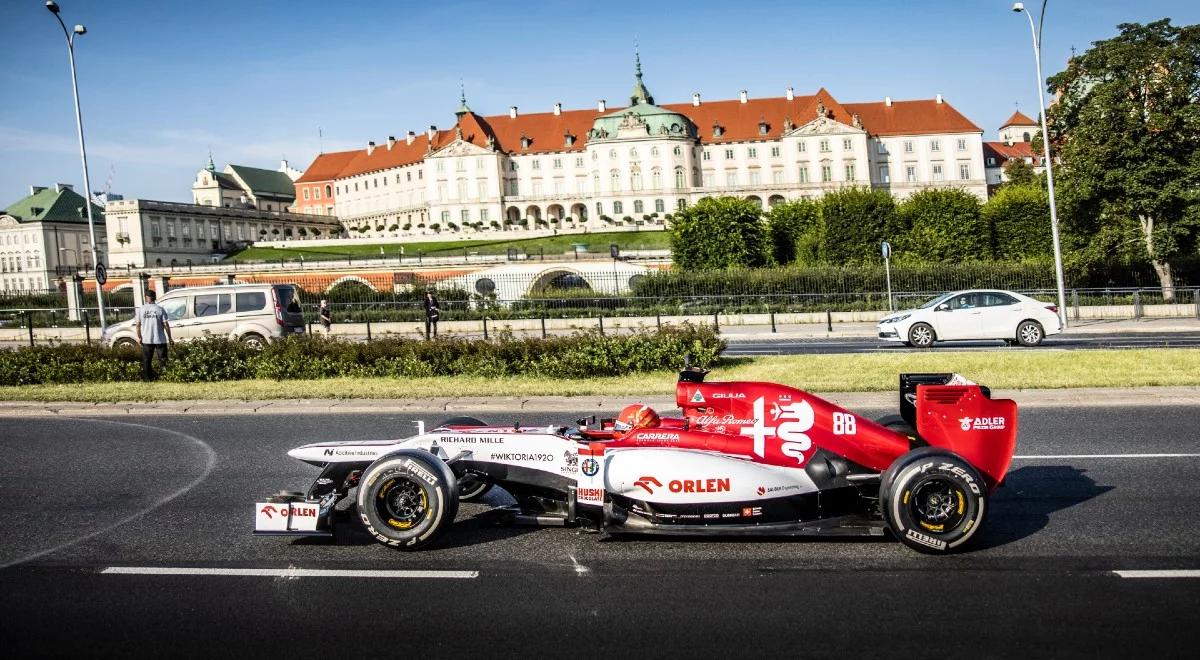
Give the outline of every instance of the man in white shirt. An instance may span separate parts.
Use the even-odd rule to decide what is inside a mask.
[[[155,380],[156,375],[152,367],[154,354],[158,352],[160,360],[160,368],[165,368],[168,357],[168,344],[173,342],[166,312],[156,301],[156,292],[148,289],[145,293],[146,303],[137,309],[136,314],[137,321],[134,325],[137,338],[142,348],[142,380],[147,381]]]

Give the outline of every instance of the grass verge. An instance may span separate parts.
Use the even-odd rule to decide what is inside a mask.
[[[297,259],[302,255],[308,260],[341,259],[347,256],[366,257],[379,257],[381,247],[388,257],[395,257],[402,246],[406,256],[415,256],[419,252],[427,256],[448,256],[461,255],[463,249],[483,255],[505,254],[510,247],[530,253],[561,254],[572,250],[574,244],[586,244],[589,251],[608,254],[609,244],[618,244],[623,251],[647,249],[669,249],[669,231],[638,231],[634,232],[595,232],[583,234],[567,234],[515,240],[496,239],[488,240],[454,240],[430,242],[387,242],[289,248],[249,247],[226,258],[228,262]]]
[[[1152,386],[1200,386],[1200,349],[1143,349],[1139,350],[957,352],[937,350],[911,353],[791,356],[731,360],[708,376],[710,380],[755,380],[779,382],[815,392],[888,391],[896,389],[899,372],[957,372],[995,389],[1046,389],[1088,387],[1126,388]],[[250,380],[212,383],[99,383],[0,387],[0,400],[112,402],[116,401],[316,399],[384,398],[395,399],[507,396],[610,396],[671,395],[676,375],[670,371],[620,377],[570,380],[523,376],[500,379],[472,377],[440,377],[405,379]]]

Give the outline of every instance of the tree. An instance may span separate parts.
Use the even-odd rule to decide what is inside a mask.
[[[749,267],[764,266],[767,261],[767,242],[759,206],[749,201],[731,197],[703,198],[694,205],[675,213],[670,232],[670,241],[674,264],[685,270],[719,269],[742,266]]]
[[[1049,256],[1052,252],[1052,242],[1047,191],[1038,184],[1018,185],[1011,183],[1001,187],[982,209],[982,219],[992,232],[995,257],[1000,260],[1018,260]]]
[[[797,262],[804,264],[818,263],[822,229],[820,204],[811,200],[804,199],[796,201],[776,204],[767,214],[768,224],[768,231],[773,259],[779,266]]]
[[[942,188],[922,190],[912,195],[899,205],[897,212],[899,219],[907,231],[902,237],[898,236],[895,240],[900,256],[918,261],[934,262],[951,261],[988,260],[992,258],[992,240],[988,226],[982,219],[979,200],[975,195],[959,189]]]
[[[820,200],[824,227],[821,249],[822,259],[836,264],[859,263],[875,263],[879,258],[880,243],[885,240],[894,240],[903,234],[903,227],[897,219],[895,201],[887,191],[862,188],[848,188],[828,193]]]
[[[1037,176],[1032,165],[1019,158],[1015,158],[1007,160],[1003,167],[1003,171],[1007,179],[1006,184],[1011,185],[1022,186],[1033,185],[1037,180]]]
[[[1071,60],[1066,70],[1049,79],[1049,88],[1061,96],[1048,115],[1051,142],[1063,164],[1060,170],[1064,205],[1073,230],[1082,235],[1099,235],[1106,231],[1120,233],[1120,223],[1135,222],[1140,243],[1161,284],[1164,300],[1174,300],[1175,287],[1172,263],[1195,252],[1200,229],[1200,151],[1200,26],[1172,26],[1168,18],[1148,24],[1121,24],[1119,36],[1094,43],[1092,48]]]

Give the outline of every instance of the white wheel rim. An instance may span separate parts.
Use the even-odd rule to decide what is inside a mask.
[[[913,333],[913,342],[919,345],[923,345],[930,342],[931,336],[929,329],[922,327],[917,327]]]
[[[1028,325],[1023,328],[1022,335],[1023,339],[1028,343],[1036,343],[1040,337],[1040,333],[1037,327],[1033,325]]]

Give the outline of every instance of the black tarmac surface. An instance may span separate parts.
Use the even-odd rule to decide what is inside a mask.
[[[1200,569],[1200,447],[1196,428],[1197,406],[1039,409],[1024,412],[1018,457],[970,551],[950,557],[922,556],[890,540],[617,540],[572,529],[497,528],[486,521],[484,505],[465,505],[454,528],[430,550],[404,554],[375,544],[352,524],[331,540],[251,537],[254,501],[280,488],[304,490],[317,470],[285,456],[285,450],[306,442],[399,437],[413,432],[413,415],[132,417],[127,419],[0,418],[0,530],[0,645],[5,656],[230,657],[592,657],[622,653],[645,657],[1191,657],[1200,642],[1200,579],[1126,579],[1112,571],[1135,569]],[[109,574],[106,567],[421,570],[478,572],[469,579]],[[543,424],[568,421],[575,416],[513,413],[480,415],[487,421]],[[422,418],[432,425],[448,415],[430,413]],[[1137,458],[1129,454],[1192,454]]]
[[[887,342],[871,337],[854,338],[840,337],[828,338],[730,339],[725,355],[732,356],[867,353],[891,353],[930,350],[1017,351],[1152,348],[1200,348],[1200,333],[1186,332],[1168,332],[1164,333],[1122,333],[1057,335],[1048,337],[1037,347],[1010,346],[1001,341],[960,341],[938,342],[930,349],[916,349],[893,342]]]

